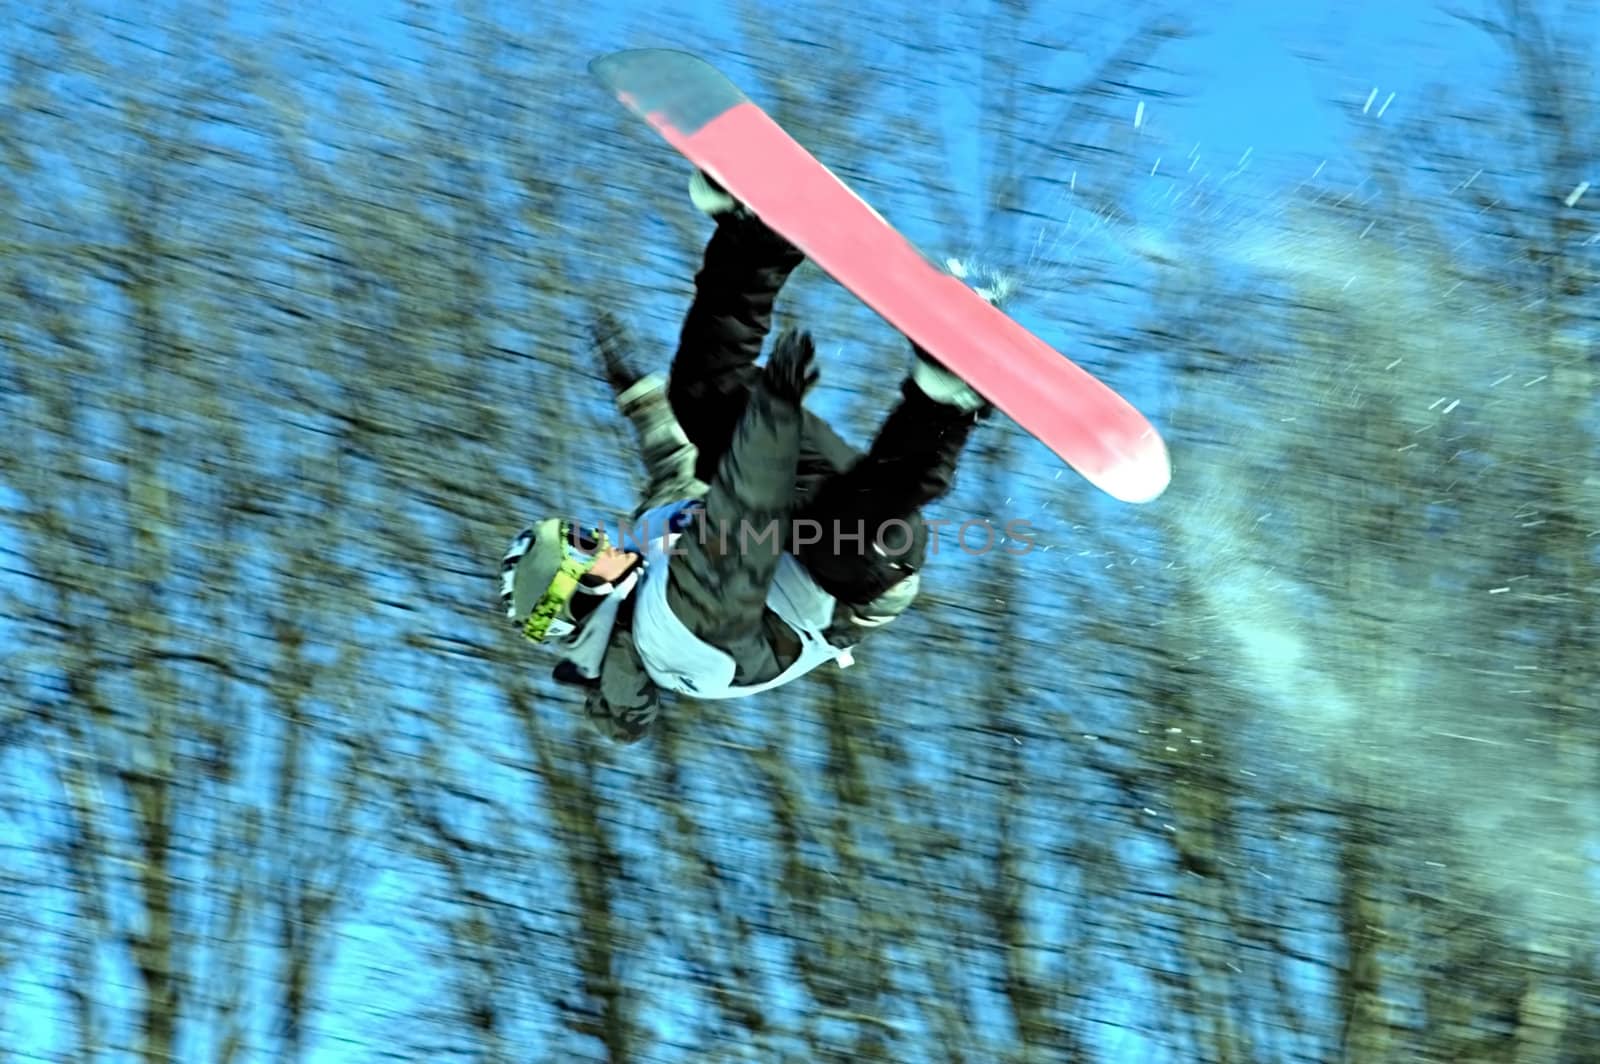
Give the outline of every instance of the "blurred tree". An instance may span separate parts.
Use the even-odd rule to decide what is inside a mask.
[[[1187,570],[1173,601],[1189,605],[1166,625],[1190,651],[1159,656],[1158,672],[1181,660],[1230,678],[1236,698],[1200,696],[1192,666],[1167,699],[1199,707],[1206,725],[1250,732],[1253,749],[1249,786],[1210,774],[1189,822],[1212,834],[1239,808],[1285,787],[1337,816],[1319,832],[1336,863],[1337,981],[1319,1011],[1333,1014],[1325,1059],[1575,1060],[1592,1051],[1594,981],[1578,958],[1593,953],[1592,886],[1583,852],[1594,838],[1596,758],[1593,587],[1599,495],[1593,469],[1594,252],[1574,142],[1593,135],[1595,99],[1573,75],[1583,51],[1525,5],[1482,23],[1508,45],[1507,82],[1457,106],[1451,86],[1383,126],[1357,114],[1360,184],[1342,174],[1304,182],[1281,222],[1196,241],[1194,257],[1166,258],[1148,344],[1169,346],[1194,381],[1173,430],[1189,444],[1189,466],[1165,522]],[[1255,830],[1247,851],[1203,845],[1199,869],[1187,855],[1180,803],[1178,866],[1236,889],[1259,861]],[[1185,964],[1204,972],[1210,947],[1241,948],[1238,919]],[[1192,1059],[1264,1059],[1267,1048],[1239,1057],[1219,1045]]]

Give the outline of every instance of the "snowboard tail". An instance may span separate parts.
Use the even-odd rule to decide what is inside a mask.
[[[711,65],[689,53],[652,49],[614,53],[590,63],[591,72],[627,107],[642,117],[671,145],[908,338],[935,357],[1097,487],[1121,501],[1140,503],[1158,498],[1170,481],[1170,463],[1164,442],[1148,420],[1109,386],[1050,347],[956,278],[942,271]]]

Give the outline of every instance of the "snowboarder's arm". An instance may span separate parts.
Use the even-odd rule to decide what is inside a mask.
[[[667,397],[665,378],[659,374],[642,375],[633,367],[629,352],[630,344],[624,327],[609,311],[599,310],[594,317],[593,336],[606,378],[617,394],[616,405],[634,428],[648,477],[645,500],[634,515],[659,504],[702,495],[706,486],[696,480],[694,471],[698,453],[678,422]]]
[[[801,433],[803,396],[817,377],[812,369],[813,347],[809,336],[787,332],[778,339],[711,482],[699,524],[684,532],[668,571],[667,601],[673,611],[696,636],[733,653],[744,665],[774,650],[757,645],[764,641],[762,618],[767,594],[777,563],[790,538],[786,526],[792,502]]]
[[[665,378],[658,374],[650,374],[620,393],[617,399],[617,407],[629,420],[635,430],[648,478],[645,497],[636,514],[661,504],[682,499],[700,497],[706,490],[706,485],[694,477],[698,451],[688,440],[674,415],[667,399]]]
[[[632,635],[624,626],[614,632],[599,678],[587,686],[585,708],[587,719],[602,735],[624,744],[642,739],[659,713],[659,692],[651,680],[633,645]]]

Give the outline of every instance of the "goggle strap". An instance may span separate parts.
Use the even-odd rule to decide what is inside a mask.
[[[523,626],[523,632],[526,638],[535,643],[542,642],[552,624],[558,617],[577,590],[580,578],[588,572],[598,559],[588,558],[581,561],[569,557],[564,560],[548,588],[530,613]]]

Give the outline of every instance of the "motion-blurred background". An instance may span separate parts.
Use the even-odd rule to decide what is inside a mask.
[[[621,3],[5,4],[0,77],[0,1061],[280,1061],[1509,1062],[1579,1064],[1600,1060],[1600,652],[1600,479],[1596,472],[1597,85],[1593,3],[1230,5],[810,2],[649,9]],[[937,520],[1029,521],[1032,549],[939,551],[915,612],[859,648],[857,663],[745,703],[677,703],[643,746],[608,747],[495,611],[496,560],[518,528],[551,511],[613,519],[631,510],[641,471],[586,343],[597,305],[630,321],[645,365],[666,367],[709,224],[687,201],[685,164],[585,76],[593,55],[637,45],[683,47],[711,59],[926,251],[1013,274],[1019,320],[1136,401],[1169,439],[1176,480],[1156,504],[1130,508],[1103,497],[1000,416],[981,431]],[[815,331],[824,374],[814,404],[860,445],[892,403],[909,354],[889,328],[809,264],[786,290],[779,317]]]

